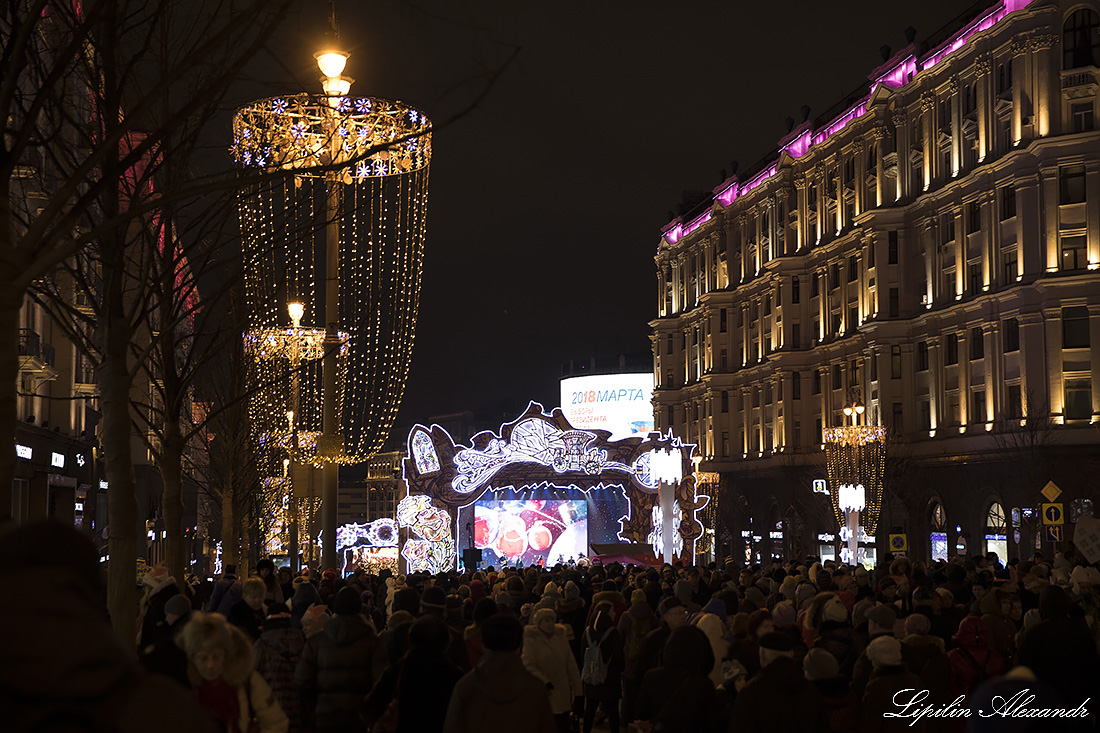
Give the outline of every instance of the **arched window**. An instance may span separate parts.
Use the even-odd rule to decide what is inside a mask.
[[[930,514],[930,522],[931,530],[930,535],[931,557],[932,561],[942,560],[946,562],[948,555],[948,545],[946,516],[943,504],[937,501],[933,504]]]
[[[417,431],[414,435],[412,441],[412,449],[414,460],[418,474],[423,475],[439,471],[441,467],[433,442],[428,434],[422,431]]]
[[[1100,14],[1090,9],[1080,9],[1071,14],[1063,26],[1063,69],[1066,70],[1091,66],[1100,66]]]
[[[1003,506],[997,502],[992,502],[986,513],[986,526],[984,536],[986,553],[994,552],[1002,563],[1007,562],[1007,537],[1006,518]]]

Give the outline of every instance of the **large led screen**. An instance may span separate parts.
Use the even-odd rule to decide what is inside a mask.
[[[652,404],[653,373],[638,373],[588,376],[563,379],[560,383],[562,411],[572,426],[579,429],[601,429],[611,432],[610,440],[617,440],[637,435],[644,436],[655,428]]]
[[[525,567],[537,563],[547,567],[588,556],[588,523],[587,504],[586,500],[498,499],[487,498],[474,503],[473,541],[475,547],[483,550],[483,564],[488,565],[513,565],[520,561]]]

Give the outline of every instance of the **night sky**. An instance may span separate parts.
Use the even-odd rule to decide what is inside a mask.
[[[425,110],[437,125],[469,105],[484,86],[484,72],[500,67],[517,45],[520,53],[474,110],[435,132],[422,296],[413,363],[396,431],[436,415],[469,409],[485,415],[504,410],[518,415],[529,398],[557,407],[560,366],[570,360],[649,351],[648,326],[656,307],[654,256],[660,232],[685,190],[711,190],[734,159],[743,173],[775,148],[789,116],[801,121],[800,106],[809,104],[815,117],[858,87],[881,61],[879,46],[904,47],[906,26],[914,26],[921,41],[971,6],[966,0],[790,2],[525,2],[521,0],[420,3],[337,1],[341,41],[352,54],[345,72],[356,80],[351,94],[398,98]],[[256,75],[275,91],[317,90],[319,76],[312,58],[327,23],[327,3],[311,0],[290,18],[288,37],[275,48],[286,68],[270,58],[258,60]]]

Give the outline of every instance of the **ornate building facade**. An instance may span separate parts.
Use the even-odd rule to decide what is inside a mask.
[[[651,324],[655,375],[655,424],[700,445],[701,470],[719,474],[718,553],[739,560],[830,553],[839,543],[828,497],[813,491],[814,481],[825,478],[823,429],[844,424],[845,405],[865,404],[862,422],[887,428],[886,491],[876,544],[881,554],[890,536],[914,558],[996,551],[999,556],[1031,556],[1033,547],[1062,549],[1072,534],[1072,521],[1100,498],[1100,134],[1096,125],[1100,59],[1100,2],[1001,0],[971,11],[925,42],[912,41],[871,73],[869,86],[819,117],[793,126],[774,153],[750,170],[726,179],[708,198],[665,226],[657,252],[658,316]],[[1052,479],[1060,487],[1066,515],[1062,543],[1049,542],[1039,518],[1040,490]]]

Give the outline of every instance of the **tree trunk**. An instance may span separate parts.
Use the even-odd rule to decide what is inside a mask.
[[[6,283],[0,290],[4,295],[0,302],[0,344],[8,344],[7,348],[0,348],[0,435],[14,435],[17,421],[17,388],[19,376],[19,358],[17,349],[19,304],[16,294],[21,297],[22,291]],[[0,450],[0,526],[12,521],[12,492],[16,458],[14,449]]]
[[[105,455],[105,466],[108,479],[109,535],[108,610],[115,630],[126,649],[134,650],[138,598],[136,576],[138,521],[131,443],[130,394],[131,380],[127,368],[127,354],[131,333],[125,320],[108,317],[101,325],[103,356],[98,375],[102,410],[102,443]]]
[[[235,479],[234,472],[231,467],[226,478],[226,483],[222,490],[222,559],[223,571],[226,564],[237,565],[238,553],[237,523],[235,516],[235,495],[233,484]]]
[[[178,418],[166,414],[163,439],[158,462],[163,486],[163,494],[162,503],[167,545],[167,567],[180,586],[184,584],[186,575],[185,558],[185,540],[183,528],[183,518],[184,508],[182,486],[183,481],[182,462],[183,442]]]

